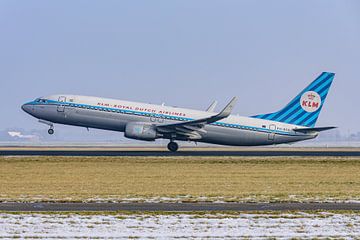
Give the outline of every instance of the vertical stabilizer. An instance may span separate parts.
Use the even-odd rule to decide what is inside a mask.
[[[328,72],[324,72],[317,78],[308,86],[295,97],[289,104],[279,111],[272,113],[253,116],[251,117],[262,119],[275,121],[292,124],[309,127],[314,127],[321,111],[334,78],[335,74]]]

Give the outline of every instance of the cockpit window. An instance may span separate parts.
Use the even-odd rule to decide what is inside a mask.
[[[45,103],[48,101],[45,99],[41,98],[37,98],[35,101],[35,102],[40,103]]]

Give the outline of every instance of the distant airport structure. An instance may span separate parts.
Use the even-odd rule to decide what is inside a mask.
[[[34,140],[38,140],[39,138],[38,136],[34,135],[28,135],[21,133],[23,132],[13,131],[8,131],[8,135],[13,138],[24,139],[33,141]]]
[[[49,126],[48,134],[54,134],[54,123],[123,132],[127,138],[148,141],[153,141],[160,138],[169,139],[168,149],[174,152],[178,150],[178,145],[175,141],[191,141],[234,146],[256,146],[288,143],[312,139],[318,136],[319,132],[335,128],[333,127],[314,127],[322,109],[335,75],[334,73],[324,72],[302,91],[288,104],[281,110],[271,113],[245,117],[230,115],[237,100],[235,96],[221,112],[215,113],[216,102],[210,105],[206,111],[202,111],[158,105],[94,97],[62,94],[39,98],[23,105],[21,109]]]

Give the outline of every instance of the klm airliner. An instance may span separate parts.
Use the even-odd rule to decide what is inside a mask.
[[[335,128],[333,127],[315,127],[316,123],[335,75],[334,73],[324,72],[296,96],[293,100],[282,109],[276,112],[247,117],[243,117],[231,115],[232,110],[235,105],[237,98],[233,98],[220,113],[214,112],[216,101],[206,111],[202,111],[158,105],[149,104],[94,97],[63,94],[39,98],[23,105],[21,109],[49,126],[48,134],[54,134],[54,123],[123,132],[125,137],[138,140],[153,141],[160,138],[169,139],[168,149],[173,152],[179,150],[176,141],[191,141],[234,146],[255,146],[288,143],[316,138],[319,132]]]

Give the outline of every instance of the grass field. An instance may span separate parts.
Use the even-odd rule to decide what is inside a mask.
[[[360,200],[360,158],[347,158],[325,157],[320,158],[306,157],[203,157],[0,157],[0,200],[7,201],[71,201],[112,200],[116,201],[129,200],[177,201],[175,200],[192,201],[289,201]]]

